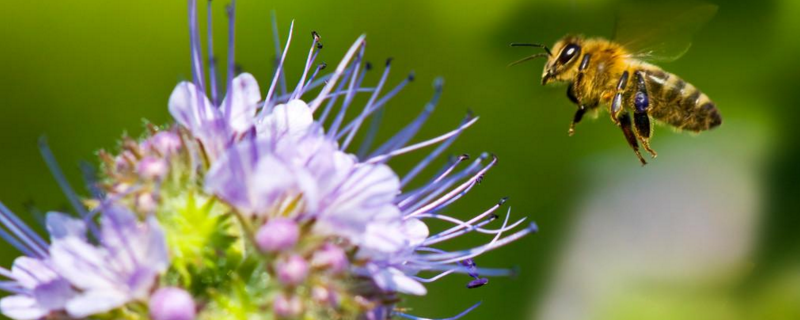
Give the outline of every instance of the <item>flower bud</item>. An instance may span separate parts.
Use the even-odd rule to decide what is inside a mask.
[[[327,243],[320,249],[314,253],[312,260],[312,266],[319,268],[327,268],[331,273],[337,274],[346,271],[349,264],[348,259],[343,249],[335,245]]]
[[[137,209],[138,209],[142,212],[152,212],[156,210],[158,203],[153,194],[149,192],[145,192],[136,196],[136,200],[135,204]]]
[[[157,290],[152,296],[149,302],[150,312],[152,320],[194,320],[196,315],[195,303],[189,293],[180,288],[174,287],[165,287]]]
[[[171,131],[163,131],[155,134],[149,139],[143,143],[143,149],[151,148],[159,153],[164,156],[167,156],[171,154],[176,153],[181,149],[182,143],[180,137],[175,133]]]
[[[163,159],[148,156],[141,159],[137,165],[137,173],[144,178],[149,179],[155,180],[159,180],[163,179],[166,175],[168,170],[168,166],[167,162]]]
[[[299,228],[296,222],[287,218],[276,218],[270,220],[262,226],[260,227],[255,236],[255,240],[259,248],[260,249],[265,252],[274,252],[283,251],[291,248],[297,243],[299,236]]]
[[[282,294],[275,297],[273,304],[273,311],[277,317],[282,318],[290,318],[299,316],[303,310],[302,302],[297,296],[287,297]]]
[[[278,280],[287,285],[298,285],[304,281],[308,273],[308,265],[304,259],[298,255],[292,255],[286,259],[277,263],[276,268]]]

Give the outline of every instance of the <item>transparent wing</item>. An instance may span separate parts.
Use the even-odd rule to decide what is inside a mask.
[[[613,40],[622,45],[631,53],[631,57],[654,62],[674,61],[686,53],[691,45],[693,35],[716,14],[718,6],[711,4],[691,4],[669,3],[667,4],[629,4],[619,11],[616,22]]]

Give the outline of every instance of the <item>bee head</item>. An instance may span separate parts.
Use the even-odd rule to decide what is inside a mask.
[[[544,68],[542,76],[542,84],[545,85],[553,81],[567,81],[572,79],[577,72],[578,61],[582,50],[583,38],[576,36],[567,36],[556,42],[553,48],[552,53],[548,55],[548,60]]]
[[[542,84],[545,85],[552,81],[567,81],[573,78],[577,72],[577,61],[581,55],[583,41],[583,37],[577,36],[570,36],[568,35],[560,40],[553,46],[553,50],[544,45],[531,43],[512,43],[511,46],[519,46],[543,48],[546,52],[541,52],[521,59],[510,64],[514,65],[537,58],[543,57],[547,58],[542,77]]]

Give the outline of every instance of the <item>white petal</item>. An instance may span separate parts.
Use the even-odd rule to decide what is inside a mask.
[[[35,288],[33,292],[33,295],[38,305],[44,309],[51,310],[59,310],[63,309],[68,300],[74,297],[77,293],[64,278],[60,278],[40,285]]]
[[[230,104],[231,115],[225,115],[229,117],[229,124],[233,130],[240,133],[248,130],[253,124],[258,102],[262,99],[258,83],[252,75],[248,73],[243,73],[233,79],[232,88],[223,101],[220,107],[223,113],[227,110],[229,101],[230,99]]]
[[[193,131],[199,129],[203,123],[216,118],[215,114],[216,110],[206,96],[202,93],[190,82],[180,82],[173,91],[169,99],[168,106],[170,113],[177,122]],[[201,107],[197,104],[201,104],[205,111],[205,115],[201,114]]]
[[[31,297],[23,295],[16,295],[14,296],[10,296],[0,299],[0,311],[4,315],[16,320],[30,320],[39,319],[45,316],[49,311],[40,307],[36,302],[36,300]]]
[[[345,236],[358,236],[366,230],[368,224],[376,221],[391,222],[400,220],[400,212],[392,202],[395,197],[399,192],[399,179],[389,167],[384,165],[375,166],[360,166],[348,173],[345,181],[331,184],[332,188],[323,190],[324,197],[331,200],[320,217],[321,227],[325,229],[334,230],[337,234]]]
[[[371,256],[382,254],[392,253],[400,251],[408,245],[408,240],[402,229],[402,224],[399,222],[394,223],[376,222],[368,225],[362,237],[358,242],[363,250],[369,251]]]
[[[107,312],[125,304],[129,299],[123,292],[112,290],[91,290],[93,291],[88,291],[79,296],[74,298],[67,303],[66,308],[67,312],[71,317],[80,319],[92,315]]]
[[[74,286],[85,290],[103,288],[113,288],[118,277],[107,269],[108,259],[106,252],[87,243],[79,238],[73,237],[67,237],[55,241],[51,247],[51,257],[54,268],[66,279]]]
[[[58,276],[44,261],[34,258],[23,256],[16,258],[12,266],[11,272],[15,280],[23,287],[29,289],[34,289],[37,285],[48,282],[54,279],[58,278]]]
[[[66,214],[58,212],[48,212],[46,218],[46,227],[52,239],[62,238],[68,236],[73,236],[85,239],[86,233],[86,225],[82,220],[74,218]]]
[[[424,240],[428,238],[429,234],[429,229],[425,223],[418,219],[409,219],[403,222],[403,232],[407,237],[410,247],[416,247],[420,245]]]
[[[147,218],[147,225],[148,231],[145,255],[140,263],[160,273],[166,271],[169,265],[169,258],[165,235],[163,230],[158,223],[157,219],[152,215]]]
[[[271,114],[267,115],[261,123],[257,127],[258,134],[267,137],[282,137],[286,136],[291,137],[301,135],[306,133],[313,122],[313,115],[307,104],[301,100],[296,99],[283,104],[275,106]]]
[[[420,283],[406,275],[398,269],[389,267],[389,268],[381,269],[379,272],[373,275],[373,279],[378,286],[384,290],[397,292],[421,296],[426,294],[427,292],[426,288]]]

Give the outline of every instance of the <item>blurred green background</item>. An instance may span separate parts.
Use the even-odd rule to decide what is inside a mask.
[[[575,107],[565,98],[565,87],[540,87],[542,60],[508,68],[508,63],[533,52],[528,49],[507,47],[511,41],[552,43],[568,32],[610,37],[616,10],[627,3],[615,1],[461,1],[275,1],[238,0],[236,60],[244,70],[253,73],[266,91],[274,57],[269,14],[275,9],[284,41],[290,20],[296,19],[296,39],[287,60],[290,84],[295,82],[301,71],[312,29],[321,33],[325,47],[320,58],[332,65],[361,32],[368,35],[367,59],[380,66],[386,57],[395,57],[391,82],[398,82],[413,69],[418,80],[390,103],[380,137],[386,137],[414,117],[432,93],[431,82],[440,75],[446,79],[445,93],[437,110],[419,136],[433,136],[455,126],[468,108],[482,117],[450,150],[453,154],[495,152],[501,160],[477,189],[449,210],[455,216],[466,217],[486,209],[503,196],[509,196],[514,216],[527,216],[539,223],[542,232],[477,259],[480,266],[518,266],[521,272],[516,278],[495,278],[485,288],[466,290],[466,277],[450,276],[430,286],[428,297],[407,299],[403,305],[422,317],[448,317],[478,301],[484,301],[467,319],[800,319],[800,211],[800,134],[797,80],[800,75],[800,2],[792,0],[720,2],[718,15],[696,35],[693,47],[681,60],[660,65],[697,86],[716,102],[725,120],[719,129],[698,135],[682,134],[658,126],[652,144],[660,156],[643,169],[606,115],[580,123],[573,138],[566,134]],[[177,82],[190,77],[185,1],[3,1],[0,12],[0,200],[30,221],[25,203],[50,210],[68,206],[36,150],[37,138],[44,134],[73,184],[80,185],[79,160],[95,161],[94,152],[101,148],[113,149],[123,131],[136,137],[143,131],[143,118],[161,125],[170,119],[165,102]],[[217,52],[225,53],[224,1],[213,1]],[[1,264],[8,267],[16,254],[9,245],[1,244]],[[403,173],[420,155],[397,159],[390,164]],[[466,247],[488,239],[477,236],[454,245]],[[376,81],[380,72],[373,72],[366,81]]]

